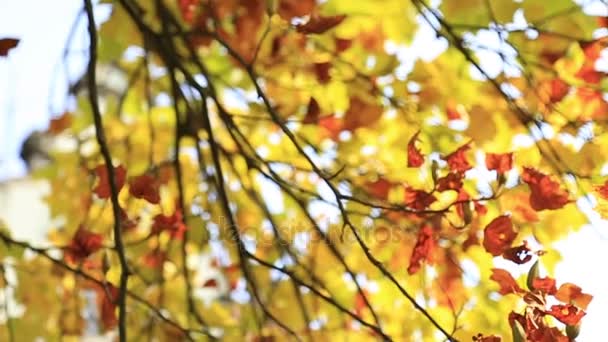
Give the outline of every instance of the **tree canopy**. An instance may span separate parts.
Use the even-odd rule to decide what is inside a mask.
[[[14,288],[15,300],[26,309],[20,318],[7,318],[0,327],[1,339],[30,341],[36,337],[79,336],[92,331],[116,331],[120,340],[323,341],[327,340],[464,341],[569,341],[575,339],[592,296],[578,286],[552,277],[560,256],[552,244],[608,212],[606,70],[600,68],[608,20],[585,13],[583,4],[569,0],[441,0],[102,0],[97,4],[84,0],[81,20],[87,20],[89,41],[87,74],[69,89],[76,105],[55,116],[45,134],[73,142],[50,151],[53,162],[33,174],[49,181],[52,190],[46,201],[58,225],[48,233],[49,246],[36,246],[12,238],[6,228],[0,232],[2,286]],[[20,42],[12,36],[0,40],[0,55],[6,56]],[[110,6],[109,20],[95,23],[96,7]]]

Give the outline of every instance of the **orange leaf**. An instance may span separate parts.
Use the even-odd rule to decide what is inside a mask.
[[[420,167],[424,162],[424,157],[420,150],[415,146],[420,131],[416,132],[410,139],[407,146],[408,156],[408,167]]]
[[[72,120],[72,115],[68,112],[67,112],[57,118],[51,119],[48,130],[51,134],[55,135],[60,133],[66,129],[71,126]]]
[[[330,116],[324,116],[318,119],[319,126],[324,128],[329,135],[332,140],[338,140],[339,136],[343,129],[343,124],[342,120],[332,115]]]
[[[512,168],[513,154],[511,153],[497,154],[491,153],[487,153],[485,161],[487,170],[496,170],[500,174],[504,173],[508,171]]]
[[[344,129],[352,131],[362,127],[367,127],[373,124],[381,117],[383,110],[381,106],[374,104],[372,104],[357,97],[353,97],[350,101],[350,105],[344,116]]]
[[[536,290],[549,295],[554,295],[557,291],[556,287],[556,283],[555,279],[548,277],[544,277],[546,278],[534,278],[532,283],[532,287]]]
[[[515,232],[510,216],[499,216],[489,223],[484,230],[484,238],[483,245],[486,250],[494,256],[502,255],[511,245],[518,234]]]
[[[433,231],[432,227],[425,225],[420,230],[418,234],[417,241],[415,246],[410,260],[410,264],[407,270],[410,275],[416,273],[420,268],[423,261],[428,259],[435,246],[435,242],[433,238]]]
[[[160,202],[159,187],[158,183],[155,178],[147,174],[144,174],[131,179],[129,186],[129,190],[132,195],[137,198],[144,199],[150,203],[154,204],[158,204]]]
[[[560,189],[559,183],[550,179],[550,177],[534,169],[525,167],[521,179],[529,185],[531,192],[529,200],[532,208],[537,211],[548,209],[552,210],[561,208],[569,202],[568,193],[564,190]]]
[[[579,322],[586,313],[572,305],[568,304],[566,305],[553,305],[549,311],[546,311],[547,314],[551,315],[563,323],[569,325],[573,326],[579,323]]]
[[[2,38],[4,39],[0,39],[0,57],[2,57],[7,56],[10,50],[16,47],[19,43],[19,39],[9,38]]]
[[[103,236],[99,234],[93,233],[80,226],[76,232],[68,246],[64,250],[64,255],[66,260],[71,263],[77,263],[82,261],[92,254],[102,248]]]
[[[565,303],[573,303],[585,310],[593,298],[593,296],[582,292],[582,289],[578,286],[574,284],[570,283],[563,283],[560,287],[555,295],[557,299]]]
[[[333,28],[341,23],[346,17],[345,15],[329,16],[325,17],[316,15],[318,16],[313,15],[307,23],[300,25],[296,25],[296,30],[301,33],[308,34],[320,34],[325,32]]]
[[[498,269],[494,268],[491,275],[490,279],[495,281],[500,285],[499,293],[503,295],[514,293],[522,293],[523,291],[516,282],[514,278],[512,277],[510,273],[502,269]]]
[[[365,184],[366,187],[371,195],[379,199],[386,200],[388,196],[390,190],[393,184],[387,180],[383,178],[379,178],[379,179],[373,182],[369,182]]]
[[[472,168],[472,167],[469,163],[466,158],[465,152],[471,148],[468,143],[459,148],[455,151],[447,156],[443,158],[448,164],[449,168],[453,171],[464,172]]]
[[[110,184],[107,170],[107,166],[105,164],[101,164],[95,168],[95,172],[99,180],[98,185],[92,190],[99,198],[104,199],[109,198],[111,194]],[[124,185],[126,176],[126,169],[121,165],[117,165],[119,166],[114,167],[114,179],[116,187],[117,192],[121,192],[120,191]]]

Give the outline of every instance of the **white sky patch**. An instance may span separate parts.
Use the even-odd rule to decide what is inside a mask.
[[[261,190],[261,195],[269,210],[271,214],[277,215],[283,213],[285,209],[283,204],[284,200],[283,195],[280,188],[277,184],[260,174],[256,176],[258,184]]]

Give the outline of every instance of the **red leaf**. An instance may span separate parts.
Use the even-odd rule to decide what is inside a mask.
[[[194,20],[194,16],[197,9],[197,5],[198,5],[200,1],[198,0],[179,0],[179,7],[181,14],[184,19],[184,21],[191,24]]]
[[[549,99],[551,103],[555,103],[561,101],[568,93],[570,89],[570,85],[559,78],[555,78],[548,82],[550,91],[549,95]]]
[[[420,167],[424,162],[424,157],[419,149],[415,146],[420,131],[416,132],[408,142],[407,150],[408,152],[408,167]]]
[[[351,47],[352,43],[352,40],[348,39],[335,38],[335,42],[336,50],[338,53],[346,50]]]
[[[314,63],[313,65],[314,71],[318,81],[322,84],[325,84],[331,80],[331,77],[329,72],[331,68],[331,63],[327,62],[323,62],[325,63]]]
[[[118,300],[120,291],[118,288],[109,283],[105,283],[104,286],[97,286],[97,302],[101,316],[102,325],[105,331],[109,330],[115,327],[118,322],[116,315],[116,304]]]
[[[529,185],[531,192],[529,200],[532,208],[537,211],[548,209],[552,210],[561,208],[569,202],[568,193],[564,190],[560,189],[559,183],[550,179],[550,177],[534,169],[525,167],[521,179]]]
[[[143,256],[143,260],[142,260],[144,265],[150,268],[156,269],[162,266],[167,259],[167,253],[158,249],[154,249]]]
[[[599,186],[595,186],[595,189],[599,194],[602,198],[608,200],[608,179],[603,185]]]
[[[386,200],[388,196],[390,190],[393,184],[389,181],[383,178],[379,178],[377,181],[371,182],[366,183],[366,187],[371,195],[379,199]]]
[[[121,226],[123,230],[127,231],[131,230],[137,226],[139,218],[133,219],[129,218],[127,213],[126,212],[123,208],[120,208],[120,210]]]
[[[518,234],[514,231],[512,222],[510,216],[499,216],[489,223],[484,230],[484,238],[483,245],[486,250],[494,256],[500,255],[510,248],[511,244]]]
[[[471,148],[468,143],[459,148],[455,151],[449,155],[443,158],[443,159],[447,161],[449,168],[453,171],[464,172],[472,168],[472,167],[469,163],[466,158],[465,152]]]
[[[107,166],[105,164],[101,164],[95,168],[95,172],[99,180],[98,185],[92,190],[98,197],[102,199],[106,199],[110,197],[111,193],[110,184],[107,170]],[[114,179],[117,191],[119,193],[124,185],[126,176],[126,169],[121,165],[117,165],[119,166],[114,167]]]
[[[204,282],[203,287],[208,288],[214,288],[218,287],[218,283],[216,279],[212,278],[210,278]]]
[[[570,304],[566,305],[553,305],[549,311],[546,311],[547,314],[551,315],[563,323],[567,325],[571,325],[572,326],[577,325],[582,318],[587,313]]]
[[[164,231],[168,231],[173,238],[182,239],[183,235],[187,228],[183,222],[181,211],[177,210],[171,216],[167,216],[160,214],[156,215],[153,220],[153,224],[151,230],[152,234],[158,234]]]
[[[421,190],[417,190],[410,187],[405,187],[405,194],[404,199],[407,206],[412,208],[416,210],[423,210],[431,204],[437,200],[433,195]]]
[[[514,278],[512,277],[510,273],[502,269],[498,269],[494,268],[496,269],[492,269],[492,274],[490,279],[495,281],[500,285],[499,293],[503,295],[514,293],[522,293],[523,291],[516,282]]]
[[[496,170],[500,174],[504,173],[508,171],[512,168],[513,157],[512,153],[497,154],[491,153],[487,153],[485,161],[487,170]]]
[[[448,190],[457,190],[457,191],[461,189],[463,185],[463,179],[464,175],[459,172],[452,172],[447,175],[437,180],[437,190],[441,192]]]
[[[68,246],[64,250],[64,255],[66,260],[71,263],[78,263],[82,261],[92,254],[101,249],[103,241],[103,236],[99,234],[93,233],[80,226],[76,232]]]
[[[548,277],[544,277],[546,278],[534,278],[532,282],[532,287],[536,290],[537,290],[545,294],[552,295],[556,294],[557,289],[556,288],[556,283],[555,279]]]
[[[314,97],[311,97],[309,101],[309,102],[306,115],[303,120],[302,122],[305,124],[311,124],[316,123],[319,121],[320,113],[320,108],[318,103],[315,99]]]
[[[528,262],[532,259],[532,253],[528,246],[525,240],[522,245],[506,249],[501,256],[506,259],[518,264],[524,264]]]
[[[573,303],[585,310],[593,298],[593,296],[582,292],[582,289],[578,286],[574,284],[570,283],[563,283],[555,295],[555,297],[559,300],[565,303]]]
[[[453,101],[449,101],[446,107],[446,113],[448,120],[457,120],[462,119],[461,107],[459,108],[457,104]]]
[[[321,34],[333,28],[341,23],[346,17],[345,15],[331,16],[323,17],[325,16],[317,16],[313,15],[307,23],[300,25],[296,25],[296,30],[301,33],[308,34]]]
[[[129,186],[130,186],[129,190],[132,195],[137,198],[144,199],[149,202],[153,204],[157,204],[160,202],[159,187],[158,183],[155,178],[147,174],[144,174],[131,179]]]
[[[18,45],[20,40],[19,39],[9,38],[3,38],[1,39],[0,40],[0,57],[2,57],[7,56],[10,50],[14,48]]]
[[[410,260],[410,264],[407,270],[410,275],[415,273],[421,268],[421,264],[424,260],[428,260],[430,255],[434,248],[435,244],[433,237],[433,229],[429,226],[424,225],[420,230],[418,234],[417,241],[415,246]]]
[[[295,17],[301,17],[312,14],[311,13],[315,7],[315,0],[282,0],[279,2],[278,13],[284,20],[290,21]]]

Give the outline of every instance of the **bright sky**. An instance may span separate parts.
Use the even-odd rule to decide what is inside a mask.
[[[32,130],[45,128],[51,115],[58,115],[65,108],[66,68],[62,61],[63,50],[72,25],[83,3],[79,0],[49,1],[45,0],[0,0],[0,37],[12,37],[21,39],[19,46],[11,52],[9,57],[0,59],[0,180],[24,175],[25,169],[18,156],[21,142]],[[608,274],[603,268],[602,262],[608,259],[608,227],[604,225],[588,226],[559,244],[564,260],[557,269],[555,276],[559,282],[572,282],[581,286],[584,291],[594,295],[594,299],[589,307],[588,314],[584,320],[579,341],[604,341],[606,316],[608,312]],[[71,47],[73,58],[67,60],[70,65],[69,75],[73,79],[84,66],[82,54],[88,43],[84,30],[86,23],[82,19]],[[417,40],[419,45],[426,48],[410,48],[405,55],[411,55],[412,50],[418,50],[418,56],[429,58],[429,44],[435,44],[437,49],[441,49],[442,42],[433,43],[433,33],[427,37],[423,34]],[[606,13],[606,6],[595,8]],[[493,57],[485,56],[485,61]],[[476,38],[484,39],[481,34]]]

